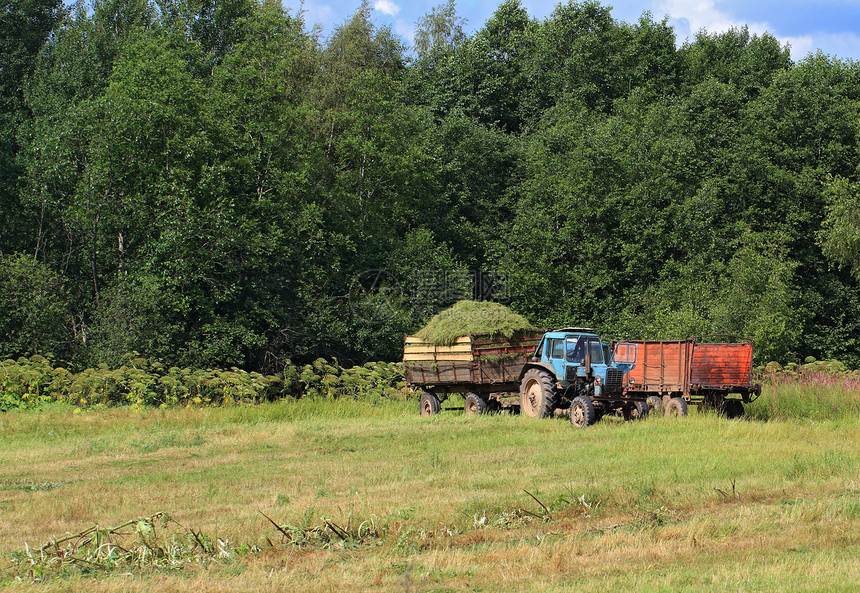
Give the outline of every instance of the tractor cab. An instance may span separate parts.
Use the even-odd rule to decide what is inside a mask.
[[[561,389],[566,391],[572,386],[576,392],[583,385],[594,385],[593,397],[600,397],[603,390],[607,389],[613,393],[621,391],[623,375],[635,366],[636,345],[623,343],[621,350],[617,346],[614,358],[592,328],[564,328],[547,332],[534,355],[545,368],[551,369]]]

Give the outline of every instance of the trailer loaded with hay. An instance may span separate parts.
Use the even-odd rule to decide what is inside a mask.
[[[452,345],[436,345],[417,336],[406,336],[404,347],[404,361],[407,381],[422,390],[419,407],[423,416],[439,412],[441,401],[445,401],[450,394],[464,394],[466,412],[481,413],[488,409],[498,409],[509,402],[509,398],[518,396],[520,377],[523,367],[533,354],[542,338],[542,333],[523,333],[509,338],[501,338],[486,334],[459,337]]]

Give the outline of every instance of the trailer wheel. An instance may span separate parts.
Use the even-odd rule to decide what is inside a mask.
[[[552,378],[547,372],[537,369],[530,369],[525,374],[521,383],[520,394],[521,412],[530,417],[544,418],[552,415],[553,409],[554,387]]]
[[[713,411],[722,414],[724,413],[724,400],[722,395],[718,394],[706,394],[699,404],[699,411],[702,412]]]
[[[468,393],[465,399],[465,412],[468,414],[481,414],[485,413],[488,407],[487,402],[476,393]]]
[[[634,401],[624,407],[623,412],[625,420],[631,421],[632,420],[642,420],[646,418],[649,412],[649,408],[647,403],[642,401]]]
[[[726,418],[731,419],[742,417],[744,414],[744,407],[742,401],[735,399],[726,399],[723,404],[722,411]]]
[[[672,397],[666,410],[666,416],[686,417],[688,414],[688,406],[686,401],[680,397]]]
[[[663,402],[661,397],[654,395],[652,395],[647,397],[646,401],[650,412],[660,415],[664,415],[664,409]]]
[[[583,428],[595,423],[596,419],[596,413],[592,402],[590,398],[586,396],[578,396],[572,401],[570,409],[570,421],[573,426],[577,428]]]
[[[439,400],[433,393],[427,392],[423,392],[419,401],[419,408],[421,416],[428,416],[439,413],[441,409],[441,405]]]

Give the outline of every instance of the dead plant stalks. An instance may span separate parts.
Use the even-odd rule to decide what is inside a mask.
[[[720,494],[723,498],[728,499],[739,499],[740,495],[736,488],[736,479],[731,479],[731,496],[725,491],[714,486],[714,490]]]
[[[542,516],[530,513],[529,514],[537,518],[541,518],[545,521],[552,521],[552,514],[548,507],[532,493],[526,490],[522,490],[540,505],[544,512]]]
[[[84,573],[99,571],[109,572],[115,569],[176,569],[188,564],[204,565],[212,561],[231,558],[236,552],[253,551],[249,546],[241,546],[234,550],[229,541],[204,535],[201,531],[187,528],[163,511],[148,517],[133,519],[114,527],[103,527],[97,524],[79,532],[51,540],[33,551],[26,543],[24,551],[13,555],[11,571],[15,577],[39,581],[51,574],[72,568]]]
[[[379,525],[378,518],[372,516],[360,522],[353,521],[351,513],[347,518],[345,525],[340,525],[332,520],[322,517],[320,524],[312,524],[308,515],[300,525],[280,525],[273,519],[258,509],[259,513],[271,523],[282,534],[282,543],[302,547],[314,546],[343,548],[353,548],[363,545],[368,545],[380,542],[388,531],[387,527]]]

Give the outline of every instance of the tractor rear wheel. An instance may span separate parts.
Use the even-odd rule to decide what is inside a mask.
[[[520,389],[520,395],[521,413],[531,417],[544,418],[552,415],[554,407],[554,383],[550,374],[545,371],[537,369],[530,369],[524,374]]]

